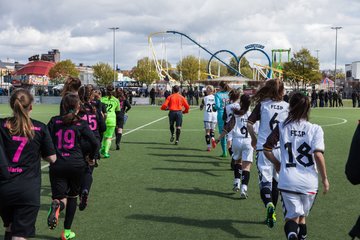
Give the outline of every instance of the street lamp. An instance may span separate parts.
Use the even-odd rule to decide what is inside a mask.
[[[334,90],[336,90],[336,79],[337,63],[337,34],[339,29],[343,29],[342,28],[341,26],[336,26],[338,27],[332,27],[330,28],[336,31],[335,51],[335,66],[334,81]]]
[[[115,49],[116,45],[115,38],[115,33],[118,29],[119,31],[119,27],[110,27],[112,28],[108,28],[113,31],[113,67],[114,75],[113,84],[115,88],[116,75],[115,62]]]

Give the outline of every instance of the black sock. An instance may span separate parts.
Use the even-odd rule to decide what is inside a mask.
[[[298,225],[295,221],[291,220],[290,220],[286,222],[284,227],[285,235],[286,235],[286,239],[289,239],[289,235],[292,236],[290,235],[295,235],[297,238],[298,230]]]
[[[299,232],[298,234],[299,240],[306,240],[307,236],[307,228],[306,224],[298,224],[299,228]]]
[[[66,215],[65,213],[64,228],[67,229],[71,229],[71,227],[75,214],[77,206],[77,198],[67,198]]]
[[[170,126],[170,130],[172,137],[174,134],[174,132],[175,130],[173,125]]]
[[[230,156],[232,156],[233,152],[231,147],[229,147],[228,150]]]
[[[181,130],[177,128],[176,131],[176,141],[178,141],[180,136]]]
[[[11,240],[12,238],[12,233],[10,232],[5,231],[5,233],[4,240]]]
[[[274,179],[273,178],[272,187],[272,201],[275,207],[276,207],[278,200],[279,195],[279,191],[277,187],[278,186],[278,182]]]
[[[60,205],[60,211],[63,211],[65,209],[65,205],[64,202],[63,202],[60,200],[59,199]]]
[[[239,164],[235,164],[234,173],[234,178],[242,179],[241,178],[242,166]]]
[[[208,144],[210,144],[210,135],[206,135],[205,137],[207,145]]]
[[[266,208],[268,203],[272,202],[272,195],[271,191],[269,187],[262,187],[260,191],[261,198]]]
[[[116,136],[116,145],[119,145],[121,141],[122,135],[122,133],[117,133]]]
[[[211,138],[215,137],[214,131],[212,130],[210,130],[210,136]]]
[[[93,180],[93,176],[92,175],[94,167],[95,166],[88,166],[86,169],[85,174],[83,176],[81,188],[81,192],[85,190],[88,190],[89,193]]]
[[[250,172],[245,170],[243,170],[242,173],[242,178],[241,183],[245,185],[248,185],[249,183],[250,176]]]

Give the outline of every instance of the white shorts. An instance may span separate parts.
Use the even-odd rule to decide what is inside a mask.
[[[207,129],[211,129],[215,130],[217,122],[214,122],[204,121],[204,128]]]
[[[285,219],[291,219],[299,217],[307,217],[314,203],[316,196],[316,194],[309,195],[303,194],[298,194],[294,193],[284,192],[280,190],[281,194],[281,199],[283,207],[283,211]]]
[[[272,183],[273,179],[274,178],[277,182],[278,180],[278,174],[275,169],[274,165],[267,159],[263,151],[257,151],[256,160],[258,161],[256,162],[259,174],[259,177],[260,183]],[[278,161],[280,158],[280,148],[276,149],[273,149],[273,153]]]
[[[241,159],[243,161],[253,162],[253,149],[251,145],[251,138],[233,138],[232,141],[232,149],[233,153],[232,158],[235,160],[239,160]]]

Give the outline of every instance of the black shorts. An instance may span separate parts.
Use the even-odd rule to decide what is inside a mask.
[[[40,206],[18,205],[16,206],[9,206],[5,207],[0,210],[2,219],[4,224],[4,227],[8,227],[11,222],[11,228],[12,236],[27,238],[35,237],[35,225],[37,217],[39,210]]]
[[[75,197],[79,194],[81,186],[82,179],[86,169],[86,167],[75,167],[63,165],[51,165],[49,171],[51,185],[52,195],[52,199],[61,199],[69,197]]]
[[[181,127],[182,125],[182,111],[170,111],[168,117],[169,115],[169,122],[170,126],[173,126],[176,121],[176,127]]]
[[[116,124],[117,126],[115,127],[119,128],[123,128],[125,120],[124,122],[124,120],[125,114],[122,112],[120,112],[117,117],[117,124]]]

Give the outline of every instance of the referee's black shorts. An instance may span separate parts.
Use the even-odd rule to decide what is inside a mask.
[[[176,121],[176,127],[181,127],[182,125],[182,111],[170,111],[168,117],[169,115],[169,122],[170,126],[173,126]]]

